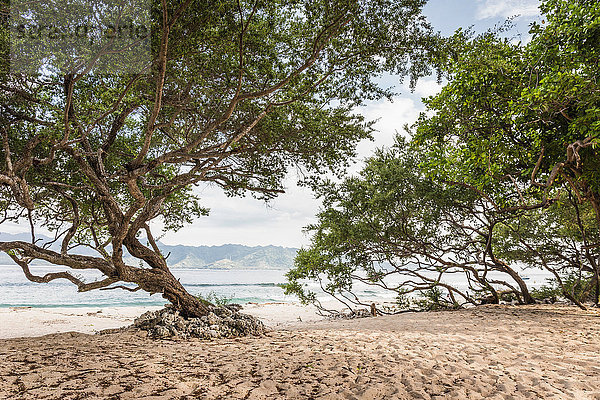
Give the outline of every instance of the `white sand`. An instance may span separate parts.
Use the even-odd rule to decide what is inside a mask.
[[[131,324],[133,320],[144,312],[152,309],[156,309],[160,307],[101,307],[91,308],[87,307],[75,308],[46,308],[13,307],[0,309],[0,338],[32,337],[55,333],[75,331],[82,333],[94,333],[101,330],[117,328]]]
[[[131,324],[135,318],[147,311],[160,309],[160,307],[116,307],[46,308],[13,307],[9,308],[0,308],[0,338],[33,337],[56,333],[67,332],[94,333],[103,330],[123,327]],[[245,305],[242,312],[256,316],[271,328],[279,328],[300,322],[314,322],[322,319],[313,307],[305,307],[298,304],[288,303],[272,303],[260,304],[250,303]]]
[[[582,311],[574,307],[538,305],[534,306],[485,306],[452,312],[414,313],[347,321],[324,321],[300,324],[271,332],[264,336],[214,340],[151,340],[142,332],[129,331],[102,335],[64,333],[33,338],[0,339],[0,399],[62,400],[67,399],[244,399],[253,400],[276,399],[382,399],[425,399],[498,400],[551,399],[600,400],[600,316],[597,310]],[[253,307],[263,313],[271,307],[282,315],[285,305]]]

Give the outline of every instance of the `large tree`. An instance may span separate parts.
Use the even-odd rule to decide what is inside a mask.
[[[313,233],[310,248],[300,250],[295,261],[295,268],[288,273],[289,282],[286,287],[288,293],[297,295],[305,302],[316,301],[316,294],[307,290],[303,285],[306,279],[317,281],[324,291],[348,305],[369,305],[356,292],[356,283],[370,285],[397,293],[403,302],[410,296],[435,293],[438,302],[451,307],[488,302],[498,303],[503,296],[510,296],[522,303],[530,303],[534,301],[524,280],[496,251],[496,230],[507,221],[507,217],[496,210],[489,200],[468,187],[427,177],[427,171],[419,166],[421,154],[400,138],[392,148],[380,150],[366,161],[365,167],[358,176],[347,178],[339,184],[329,182],[320,187],[319,194],[323,198],[324,208],[318,215],[318,222],[307,229]],[[464,284],[456,284],[457,278],[462,279]]]
[[[531,27],[532,40],[525,45],[501,38],[490,32],[470,40],[462,32],[457,34],[455,55],[448,59],[447,69],[451,80],[439,95],[425,101],[433,116],[422,116],[417,124],[414,140],[429,156],[423,158],[423,167],[439,180],[469,187],[489,199],[497,212],[519,221],[524,212],[554,207],[552,218],[535,217],[542,228],[573,225],[579,215],[571,207],[578,207],[585,211],[591,210],[596,222],[576,223],[569,240],[577,244],[583,270],[592,275],[596,303],[600,294],[600,244],[596,238],[600,222],[600,156],[598,152],[600,99],[599,71],[600,47],[600,5],[596,2],[580,1],[548,0],[541,3],[544,21]],[[541,265],[538,254],[532,249],[526,254]],[[551,233],[555,238],[564,237],[564,231]]]
[[[318,216],[318,223],[309,227],[314,233],[311,247],[300,252],[287,289],[311,300],[301,284],[305,278],[325,282],[324,289],[334,294],[349,295],[353,282],[360,281],[392,289],[400,293],[445,288],[453,304],[458,296],[468,302],[477,297],[444,285],[444,276],[457,272],[464,274],[471,290],[491,292],[492,301],[499,302],[498,287],[507,287],[527,304],[534,301],[525,282],[511,265],[543,267],[554,275],[564,295],[580,305],[582,300],[590,298],[597,304],[600,293],[600,189],[599,118],[600,3],[593,1],[546,0],[541,3],[544,21],[531,27],[532,39],[528,44],[517,43],[492,31],[473,37],[471,33],[460,30],[451,38],[452,48],[443,68],[449,80],[440,94],[424,100],[428,112],[421,115],[415,126],[408,151],[402,147],[381,152],[369,162],[358,177],[348,179],[337,185],[323,184],[325,208]],[[490,278],[488,270],[508,274],[508,282]],[[584,287],[578,294],[568,287],[572,277]],[[401,283],[390,286],[384,281],[392,274],[400,275]],[[385,260],[392,268],[380,267]]]
[[[385,72],[412,78],[428,72],[431,51],[437,40],[420,13],[425,0],[243,1],[167,0],[149,3],[147,36],[135,39],[148,43],[149,54],[147,62],[140,56],[131,65],[126,58],[114,58],[137,43],[115,48],[114,41],[87,47],[83,56],[48,52],[34,72],[9,69],[4,50],[0,84],[0,135],[0,206],[3,222],[15,222],[30,227],[31,241],[0,242],[0,249],[10,255],[32,282],[68,279],[81,291],[119,287],[161,294],[188,316],[206,315],[207,307],[187,292],[171,273],[156,243],[152,222],[159,219],[167,230],[176,230],[206,212],[191,186],[198,184],[215,184],[232,195],[250,192],[266,200],[283,191],[282,180],[290,167],[298,168],[308,177],[343,166],[353,155],[356,142],[370,135],[370,125],[351,111],[362,102],[392,95],[392,90],[378,86],[377,77]],[[28,266],[35,259],[72,269],[101,271],[103,279],[86,283],[67,270],[36,277]],[[42,227],[53,232],[60,251],[36,239],[36,229]],[[123,260],[127,253],[143,262],[139,265],[129,265]],[[58,3],[27,14],[40,16]],[[94,19],[110,8],[99,8],[91,15]],[[124,15],[119,7],[112,15],[118,19]],[[2,31],[3,46],[10,36],[6,30]]]

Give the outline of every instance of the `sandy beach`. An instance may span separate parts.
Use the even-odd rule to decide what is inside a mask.
[[[114,329],[127,326],[133,323],[134,319],[147,311],[160,309],[162,307],[63,307],[41,308],[23,307],[11,307],[9,308],[0,308],[0,339],[23,337],[32,337],[64,332],[74,332],[91,334],[108,329]],[[260,319],[270,328],[277,329],[300,322],[312,322],[322,320],[323,317],[317,314],[315,309],[311,307],[305,307],[295,303],[249,303],[244,305],[244,312]]]
[[[600,315],[597,310],[583,311],[573,307],[537,305],[533,306],[488,306],[451,312],[413,313],[356,320],[287,322],[273,329],[266,336],[204,341],[150,340],[143,333],[130,331],[100,335],[77,333],[62,333],[43,336],[0,340],[0,399],[79,399],[84,398],[143,399],[600,399]],[[257,307],[267,314],[269,306]],[[275,310],[283,305],[270,305]]]

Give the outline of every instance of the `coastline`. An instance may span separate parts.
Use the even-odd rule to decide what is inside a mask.
[[[514,306],[487,306],[455,311],[414,313],[349,320],[301,322],[274,329],[264,336],[214,340],[151,340],[139,332],[129,331],[99,335],[63,333],[32,338],[0,339],[0,398],[37,399],[96,398],[134,399],[181,399],[188,398],[217,399],[352,399],[600,399],[600,368],[596,359],[600,351],[600,314],[598,309],[583,311],[575,307],[551,305]]]

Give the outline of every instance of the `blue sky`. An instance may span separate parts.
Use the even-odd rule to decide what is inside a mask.
[[[540,1],[534,0],[430,0],[424,9],[424,13],[435,28],[443,34],[448,35],[452,33],[459,27],[467,27],[472,25],[476,31],[481,32],[486,30],[512,16],[519,16],[515,21],[516,26],[513,33],[520,34],[526,37],[528,33],[530,23],[538,18],[539,14],[538,5]]]
[[[205,205],[211,209],[210,216],[199,219],[194,224],[174,233],[168,233],[160,240],[168,244],[203,245],[218,245],[228,243],[236,243],[254,246],[270,244],[291,247],[298,247],[309,244],[309,237],[302,232],[304,226],[314,221],[319,205],[309,190],[297,187],[295,183],[295,176],[290,176],[287,182],[287,192],[268,204],[249,197],[243,198],[228,198],[218,188],[206,187],[197,189]],[[476,32],[482,32],[504,21],[509,17],[519,15],[514,19],[515,27],[508,35],[516,40],[527,41],[530,22],[540,19],[537,0],[430,0],[423,11],[436,30],[447,36],[459,28],[472,26]],[[379,119],[375,142],[365,142],[358,144],[359,157],[353,170],[360,170],[360,160],[370,155],[375,148],[392,144],[396,133],[407,123],[412,124],[423,109],[420,98],[435,94],[440,88],[433,77],[420,80],[414,94],[405,86],[400,86],[401,93],[393,102],[383,101],[369,104],[358,111],[371,120]],[[23,228],[18,226],[2,226],[6,232],[23,232]]]

